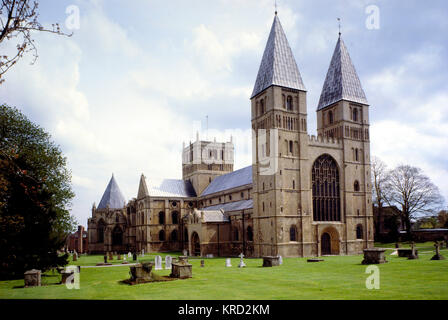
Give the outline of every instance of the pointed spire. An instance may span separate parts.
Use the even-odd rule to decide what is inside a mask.
[[[367,105],[368,102],[356,71],[344,42],[340,35],[325,79],[317,110],[323,109],[332,104],[342,100],[346,100]]]
[[[98,206],[97,209],[105,209],[109,207],[111,209],[119,209],[123,208],[123,203],[127,202],[126,201],[123,195],[120,190],[113,174],[112,175],[111,179],[109,182]]]
[[[276,13],[272,26],[260,66],[251,98],[252,98],[270,86],[274,85],[306,91],[298,68],[291,49],[278,17]]]
[[[146,179],[144,175],[142,173],[139,186],[137,199],[141,199],[146,197],[149,196],[148,187],[147,189]]]

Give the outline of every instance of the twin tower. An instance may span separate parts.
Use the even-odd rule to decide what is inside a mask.
[[[369,124],[369,106],[359,78],[340,33],[330,64],[317,108],[317,136],[308,136],[306,89],[297,65],[279,19],[276,13],[251,96],[251,118],[253,142],[252,191],[253,205],[250,224],[254,232],[254,256],[274,255],[291,256],[308,256],[328,254],[355,254],[373,246],[373,221],[371,195]],[[214,176],[233,171],[233,156],[229,156],[232,160],[229,166],[210,167],[209,175],[200,174],[189,166],[184,166],[184,176],[202,191]],[[183,149],[185,158],[192,148]]]

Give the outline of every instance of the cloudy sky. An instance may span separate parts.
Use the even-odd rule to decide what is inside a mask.
[[[40,19],[46,26],[58,21],[66,31],[74,20],[67,8],[74,5],[79,11],[80,23],[71,38],[45,34],[35,36],[40,58],[33,66],[29,64],[30,58],[24,59],[7,74],[5,83],[0,86],[0,102],[18,107],[29,119],[46,129],[67,156],[76,197],[71,210],[80,224],[86,225],[92,204],[99,201],[113,172],[127,200],[136,196],[140,174],[144,173],[149,181],[157,181],[163,178],[181,178],[181,157],[182,143],[195,139],[195,130],[201,130],[201,136],[228,142],[232,134],[235,144],[235,169],[251,164],[250,133],[250,97],[274,15],[274,0],[172,0],[168,1],[120,0],[42,0],[40,7]],[[371,154],[379,157],[391,167],[404,163],[422,168],[440,188],[444,197],[448,199],[448,6],[445,0],[363,1],[359,0],[278,0],[278,14],[293,51],[308,93],[309,135],[316,132],[316,107],[338,35],[337,17],[342,18],[342,33],[370,104],[371,136]],[[379,10],[379,20],[374,21],[376,28],[368,28],[372,12],[367,8],[372,5]],[[7,52],[12,48],[2,45],[1,52]]]

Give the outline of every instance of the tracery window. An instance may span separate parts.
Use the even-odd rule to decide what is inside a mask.
[[[341,221],[340,208],[340,193],[339,170],[336,161],[331,156],[326,154],[321,156],[314,162],[312,170],[312,182],[313,204],[313,215],[314,221]]]

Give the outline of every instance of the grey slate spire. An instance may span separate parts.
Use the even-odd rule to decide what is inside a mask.
[[[265,89],[273,85],[306,91],[306,90],[304,85],[298,68],[291,49],[281,25],[279,18],[276,13],[272,26],[260,66],[251,99]]]
[[[360,81],[345,44],[341,37],[339,37],[325,80],[320,98],[317,110],[321,110],[330,105],[341,100],[346,100],[367,105],[368,103]]]
[[[142,173],[141,177],[138,192],[138,194],[137,198],[140,199],[144,198],[149,195],[148,188],[147,189],[146,179],[144,175]]]
[[[112,173],[112,177],[102,197],[97,209],[105,209],[109,206],[110,209],[120,209],[124,207],[126,201],[118,186],[113,174]]]

